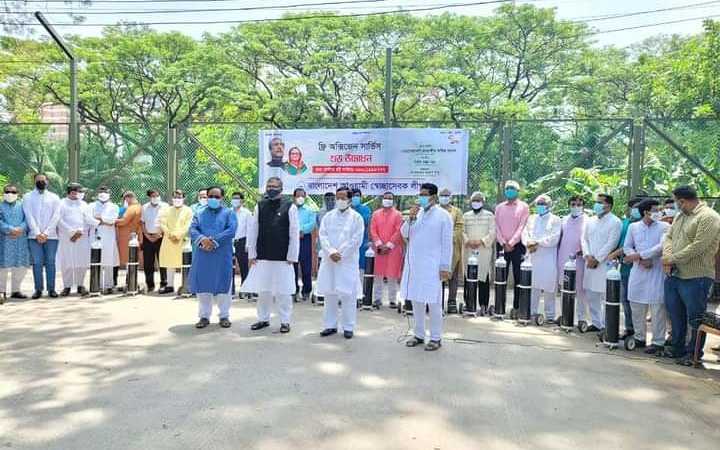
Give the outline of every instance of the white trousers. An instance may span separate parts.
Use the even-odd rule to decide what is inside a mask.
[[[113,287],[113,266],[102,266],[101,284],[102,288],[107,289]]]
[[[546,292],[540,289],[533,288],[531,292],[531,313],[536,316],[539,312],[539,308],[540,296],[543,295],[544,309],[545,313],[544,315],[546,319],[555,319],[556,304],[555,293],[551,292]]]
[[[429,308],[430,334],[430,339],[434,341],[440,341],[442,337],[442,327],[443,323],[442,310],[442,306],[440,302],[436,303],[428,304]],[[425,336],[425,324],[426,316],[425,311],[426,307],[426,303],[417,302],[413,301],[413,315],[415,322],[415,336],[420,339],[424,340]]]
[[[632,316],[636,340],[646,342],[647,333],[647,323],[646,321],[648,310],[650,310],[651,317],[652,337],[652,344],[662,346],[665,341],[667,316],[665,307],[663,303],[653,304],[649,304],[630,302],[631,306]]]
[[[333,294],[325,296],[323,317],[324,328],[329,329],[333,329],[337,328],[346,331],[354,331],[357,314],[357,309],[356,300],[350,296]],[[338,319],[339,302],[341,302],[342,316],[340,322]]]
[[[293,305],[292,296],[288,294],[286,295],[283,294],[274,296],[271,292],[267,291],[258,293],[257,306],[257,317],[260,322],[270,322],[272,305],[275,304],[278,314],[280,318],[281,324],[289,324],[291,319]]]
[[[62,274],[63,284],[65,288],[71,288],[81,286],[85,286],[84,282],[85,280],[86,273],[88,269],[87,267],[80,267],[78,268],[62,268]]]
[[[603,329],[605,325],[604,318],[604,304],[605,294],[601,292],[597,292],[585,289],[583,296],[578,298],[577,307],[577,313],[578,321],[586,321],[586,307],[589,307],[592,324],[598,328]]]
[[[387,285],[388,301],[393,303],[397,302],[397,293],[399,289],[399,280],[393,279],[388,279],[386,284],[384,283],[382,277],[377,277],[374,282],[373,291],[374,303],[378,304],[382,304],[384,289]]]
[[[0,268],[0,293],[4,292],[9,295],[13,293],[20,292],[22,282],[26,274],[28,269],[25,267],[13,267],[9,268]],[[9,292],[7,289],[7,283],[9,275],[11,275],[11,289]]]
[[[167,273],[167,287],[173,288],[174,286],[174,282],[176,270],[175,268],[167,267],[169,268],[165,268],[165,269]]]
[[[364,271],[363,269],[359,269],[358,287],[357,290],[357,300],[362,300],[364,296]]]
[[[213,300],[215,300],[218,306],[219,312],[218,316],[220,319],[227,318],[229,319],[229,312],[232,301],[231,293],[214,295],[210,293],[198,293],[197,296],[199,303],[199,318],[203,318],[210,319],[212,312]]]

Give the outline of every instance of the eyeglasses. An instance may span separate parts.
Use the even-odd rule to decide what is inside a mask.
[[[208,195],[208,198],[221,199],[221,196],[217,195]]]
[[[17,191],[11,191],[8,190],[4,191],[4,193],[9,194],[16,194],[19,192]]]

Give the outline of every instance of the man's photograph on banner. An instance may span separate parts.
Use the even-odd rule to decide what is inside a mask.
[[[283,180],[284,194],[290,194],[298,186],[302,186],[311,194],[320,194],[334,190],[341,186],[356,187],[369,195],[379,195],[389,190],[399,195],[416,195],[421,183],[430,180],[459,194],[467,194],[468,132],[460,129],[406,128],[390,128],[385,129],[323,129],[301,130],[263,130],[259,132],[259,183],[262,188],[268,177],[277,176]]]

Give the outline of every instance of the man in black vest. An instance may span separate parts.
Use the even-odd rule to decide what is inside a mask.
[[[297,208],[291,201],[282,197],[283,183],[279,177],[270,177],[266,183],[266,195],[257,205],[253,216],[248,226],[247,245],[250,269],[247,280],[242,284],[241,292],[258,293],[257,310],[258,321],[251,326],[251,330],[260,330],[270,325],[271,305],[275,302],[281,325],[280,333],[289,333],[292,308],[292,296],[295,292],[295,277],[293,264],[298,262],[299,244],[299,224]]]

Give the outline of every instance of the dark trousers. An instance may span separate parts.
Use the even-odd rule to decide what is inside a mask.
[[[155,272],[156,261],[159,256],[160,246],[161,248],[162,238],[152,243],[149,239],[145,238],[142,244],[142,249],[144,261],[143,262],[143,268],[145,276],[145,281],[149,291],[155,288],[154,274]],[[160,287],[167,287],[167,273],[165,268],[160,268]]]
[[[246,238],[242,238],[234,241],[234,248],[235,252],[234,256],[237,262],[240,271],[241,281],[241,285],[247,277],[249,271],[248,260],[248,254],[246,250]],[[233,294],[236,291],[235,286],[235,281],[233,276]]]
[[[455,268],[448,283],[448,302],[456,303],[456,301],[459,282],[462,276],[462,261],[460,261]]]
[[[477,296],[477,307],[488,307],[489,303],[490,288],[489,275],[488,273],[483,281],[479,280],[476,287],[478,295]],[[464,295],[467,302],[467,295],[469,295],[470,291],[469,285],[466,278],[464,285]]]
[[[621,301],[623,308],[624,319],[624,323],[625,331],[634,331],[634,327],[632,319],[632,312],[630,303],[627,296],[628,294],[629,277],[629,273],[627,274],[621,274]]]
[[[665,304],[671,321],[672,333],[672,349],[674,357],[680,357],[693,354],[696,344],[697,332],[707,307],[707,303],[713,282],[712,278],[703,278],[681,279],[671,275],[665,280],[664,289]],[[690,343],[685,346],[688,322],[690,326]],[[703,355],[702,347],[704,346],[705,336],[703,336],[700,346],[699,358]]]
[[[504,257],[508,265],[508,270],[512,265],[512,272],[514,281],[513,308],[517,309],[519,308],[518,299],[519,301],[518,286],[521,270],[519,269],[526,251],[526,247],[521,243],[517,243],[512,252],[505,252]],[[499,253],[504,248],[499,244],[497,244],[497,249]]]
[[[302,290],[303,295],[312,293],[312,235],[308,233],[303,235],[300,239],[299,258],[299,263],[294,264],[296,289],[297,294],[299,291],[298,277],[302,276],[302,281],[303,285]]]

